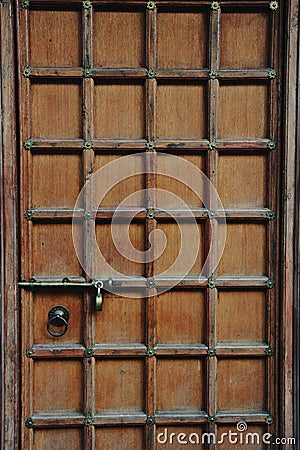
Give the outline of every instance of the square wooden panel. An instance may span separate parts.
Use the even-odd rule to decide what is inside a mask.
[[[97,427],[96,430],[95,449],[98,450],[144,450],[145,444],[144,427],[133,427],[125,426],[123,427]]]
[[[32,207],[37,208],[74,207],[82,185],[82,178],[81,155],[75,154],[62,154],[52,153],[40,154],[34,153],[32,159]]]
[[[197,426],[183,425],[171,426],[160,426],[156,428],[156,443],[157,449],[165,450],[182,450],[182,448],[191,448],[204,449],[204,446],[201,445],[202,441],[202,434],[206,431],[204,426]]]
[[[231,68],[233,69],[246,68],[244,69],[269,67],[269,62],[270,58],[269,53],[269,26],[270,24],[269,13],[262,11],[244,12],[233,12],[227,13],[222,11],[221,20],[220,49],[220,66],[223,68]]]
[[[35,223],[32,228],[32,247],[33,269],[33,274],[37,276],[72,276],[81,275],[82,271],[73,245],[72,232],[72,224],[49,224]]]
[[[122,275],[144,275],[144,270],[143,255],[140,253],[145,251],[145,246],[144,225],[137,223],[131,223],[128,228],[127,224],[117,223],[113,224],[113,231],[110,223],[96,224],[96,243],[104,259],[105,263],[99,257],[98,249],[96,247],[94,260],[95,268],[95,275],[111,275],[110,267],[117,271]],[[115,240],[113,240],[113,235]]]
[[[217,315],[217,336],[218,342],[265,342],[266,332],[266,296],[264,291],[219,291]]]
[[[158,67],[165,68],[202,68],[207,67],[207,15],[202,12],[178,12],[164,11],[160,9],[158,14],[157,23],[157,49]]]
[[[204,378],[205,374],[204,364],[202,360],[190,359],[192,360],[182,359],[158,359],[157,364],[157,411],[169,411],[173,410],[188,411],[199,411],[204,409],[204,403],[205,399],[204,390],[205,382]]]
[[[34,317],[33,324],[33,342],[36,344],[57,344],[58,340],[50,335],[47,330],[48,313],[54,306],[61,305],[67,309],[69,313],[68,330],[66,334],[59,338],[59,343],[64,343],[83,344],[83,294],[72,292],[68,289],[62,290],[52,290],[52,292],[42,290],[38,292],[34,293],[33,302],[33,313]]]
[[[44,67],[75,67],[82,66],[81,47],[81,15],[80,11],[68,10],[40,10],[32,9],[29,14],[30,52],[30,65]]]
[[[144,385],[145,381],[144,372],[144,360],[132,359],[120,360],[122,359],[105,360],[101,359],[96,361],[96,366],[95,370],[96,374],[95,400],[96,406],[96,411],[100,412],[111,411],[143,411],[145,406],[145,394]]]
[[[266,227],[264,224],[254,223],[227,223],[226,231],[227,231],[226,243],[223,255],[217,269],[219,275],[243,276],[266,275],[266,249],[267,245],[266,234]]]
[[[206,137],[206,89],[204,84],[185,84],[179,83],[175,84],[163,83],[158,83],[157,90],[157,137],[161,139],[202,139]]]
[[[202,207],[205,200],[205,196],[204,175],[201,179],[201,172],[205,175],[205,158],[204,154],[190,155],[181,155],[176,158],[162,153],[157,153],[157,167],[156,186],[158,190],[164,190],[156,193],[157,202],[156,206],[161,209],[168,208],[175,208],[182,209],[186,207],[181,203],[183,202],[190,207]],[[169,173],[173,176],[164,175]],[[182,165],[180,162],[182,159]]]
[[[100,344],[103,343],[143,343],[145,338],[145,310],[144,299],[138,298],[129,298],[123,293],[124,296],[115,295],[107,292],[104,296],[105,307],[101,313],[94,316],[95,320],[95,342]]]
[[[204,233],[203,224],[189,223],[180,222],[179,224],[173,222],[171,223],[158,223],[157,226],[158,233],[154,235],[154,246],[156,245],[157,255],[159,250],[163,253],[154,261],[155,273],[156,276],[175,276],[196,275],[200,275],[204,262]],[[164,250],[163,243],[166,245]]]
[[[65,429],[56,428],[55,430],[51,429],[35,429],[33,436],[33,450],[52,450],[54,449],[59,450],[69,449],[76,450],[81,450],[84,448],[83,429],[79,429],[75,428]]]
[[[128,68],[145,66],[145,14],[137,10],[98,10],[96,8],[93,18],[94,44],[94,65],[97,67],[107,67],[111,68],[118,67]]]
[[[267,155],[247,154],[242,155],[240,154],[223,154],[219,157],[218,176],[218,193],[222,202],[225,207],[267,207]]]
[[[83,402],[83,366],[81,360],[38,360],[34,362],[33,371],[33,389],[34,393],[33,400],[33,412],[59,413],[70,412],[82,412]]]
[[[74,138],[80,138],[82,133],[81,126],[81,84],[69,81],[56,83],[47,81],[43,82],[40,80],[37,82],[33,82],[31,86],[31,136],[37,138]]]
[[[224,425],[218,426],[218,430],[217,439],[220,444],[221,448],[228,449],[232,448],[240,450],[261,450],[265,448],[263,441],[263,437],[264,433],[268,433],[270,430],[263,426],[248,424],[246,424],[247,428],[244,432],[240,431],[241,424],[238,428],[236,424],[232,424],[234,425],[228,426]],[[266,440],[270,438],[269,443],[273,442],[273,438],[269,436],[265,436]],[[231,431],[231,442],[229,439],[230,433]],[[244,423],[244,421],[240,421]]]
[[[229,84],[225,83],[220,85],[219,90],[218,138],[237,138],[241,139],[252,138],[268,138],[268,123],[269,119],[268,104],[268,86],[264,83],[243,83]]]
[[[94,125],[96,138],[133,139],[137,139],[144,138],[144,130],[145,126],[144,119],[144,86],[142,83],[132,82],[123,83],[96,83],[94,91]]]
[[[217,385],[218,399],[218,411],[228,410],[232,411],[237,410],[265,410],[265,359],[222,359],[218,361]]]
[[[95,206],[106,207],[117,207],[122,203],[123,207],[146,207],[145,188],[146,181],[145,172],[145,160],[144,156],[137,155],[133,155],[123,158],[117,155],[96,153],[94,167],[94,174],[100,169],[99,175],[99,198],[95,198],[96,203]],[[127,177],[127,174],[133,174],[137,172],[137,175]],[[101,200],[100,204],[98,206],[98,200]]]
[[[205,342],[206,330],[206,318],[205,297],[203,291],[174,291],[169,291],[156,297],[157,344],[197,344]]]

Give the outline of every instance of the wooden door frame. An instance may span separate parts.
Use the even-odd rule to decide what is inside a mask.
[[[1,232],[0,236],[1,304],[0,314],[1,326],[1,380],[0,411],[1,415],[0,444],[2,449],[9,449],[19,448],[19,436],[20,378],[19,329],[20,313],[17,283],[18,279],[18,161],[16,133],[17,125],[16,110],[15,37],[15,17],[14,0],[0,0],[0,37],[1,83],[0,87],[1,115],[0,136],[2,152],[0,154],[0,218]],[[300,352],[299,340],[300,336],[299,300],[297,294],[300,285],[297,270],[297,264],[300,260],[298,203],[299,171],[295,171],[296,162],[300,163],[300,151],[296,144],[300,144],[300,119],[296,109],[300,107],[300,100],[297,106],[297,84],[300,78],[300,65],[298,59],[299,38],[298,27],[298,9],[300,0],[292,0],[280,3],[286,5],[285,18],[285,51],[284,66],[287,71],[284,88],[285,94],[283,113],[283,121],[286,125],[283,141],[285,150],[284,154],[282,186],[283,198],[282,209],[283,213],[281,253],[283,260],[282,272],[281,349],[281,393],[281,436],[300,438],[299,400],[295,398],[299,391],[300,370],[299,366]]]

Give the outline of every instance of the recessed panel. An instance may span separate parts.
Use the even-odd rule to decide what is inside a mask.
[[[269,15],[263,12],[243,12],[241,13],[232,12],[228,13],[222,13],[221,18],[220,60],[220,66],[223,68],[242,68],[247,69],[252,68],[269,67]]]
[[[31,117],[32,137],[39,138],[79,138],[81,135],[81,87],[79,83],[62,82],[56,83],[42,82],[41,81],[32,83],[31,90]]]
[[[205,200],[205,158],[203,154],[197,155],[184,155],[177,156],[158,153],[157,158],[157,167],[156,186],[158,190],[156,195],[157,207],[162,209],[167,208],[183,209],[187,210],[191,207],[202,207]]]
[[[54,307],[58,305],[64,306],[69,311],[68,329],[66,333],[58,339],[60,343],[75,343],[79,344],[83,342],[83,295],[69,290],[71,289],[64,289],[64,291],[59,290],[47,291],[42,290],[34,293],[33,310],[34,317],[33,324],[33,341],[38,344],[57,343],[58,341],[57,337],[52,337],[47,330],[48,312]],[[59,332],[63,330],[59,328],[53,327],[54,332]]]
[[[154,236],[154,246],[156,248],[158,258],[154,262],[156,276],[171,276],[200,275],[204,262],[204,242],[203,244],[204,234],[203,225],[194,222],[190,223],[185,222],[158,223],[156,232]],[[161,251],[161,256],[158,255]]]
[[[93,17],[94,43],[94,65],[97,67],[119,67],[128,68],[144,66],[145,54],[145,45],[144,41],[145,31],[145,15],[141,12],[135,10],[131,11],[121,10],[108,11],[96,10]]]
[[[156,297],[157,310],[156,314],[157,326],[157,344],[178,344],[180,343],[193,344],[205,343],[206,324],[205,309],[205,300],[203,291],[179,291],[169,291]]]
[[[267,245],[266,236],[266,228],[264,224],[246,223],[236,223],[234,224],[227,224],[226,230],[227,232],[225,248],[217,270],[219,275],[245,276],[258,275],[265,275],[266,269],[266,249]]]
[[[32,228],[32,244],[33,274],[39,276],[62,276],[81,275],[81,270],[73,244],[72,233],[72,224],[44,224],[40,223],[34,225]]]
[[[102,412],[109,411],[140,411],[144,410],[145,401],[144,382],[144,360],[136,360],[132,359],[120,360],[122,359],[108,360],[101,359],[96,362],[96,384],[95,393],[96,411]]]
[[[83,429],[69,428],[56,428],[55,430],[51,429],[35,429],[33,436],[33,449],[36,450],[54,450],[52,449],[59,450],[69,449],[76,450],[81,450],[84,448]]]
[[[224,291],[220,290],[218,296],[217,336],[218,342],[265,342],[266,299],[263,291]]]
[[[102,427],[96,428],[95,435],[96,433],[95,445],[95,449],[98,450],[144,450],[145,444],[144,427],[140,426],[141,427],[121,427]]]
[[[160,83],[157,87],[157,137],[163,139],[200,139],[205,138],[206,132],[206,94],[204,84],[170,84]]]
[[[81,156],[72,154],[49,154],[34,154],[32,160],[32,205],[36,208],[74,207],[82,185],[81,166]]]
[[[83,366],[81,360],[69,360],[38,360],[34,362],[33,395],[33,411],[36,412],[56,413],[71,412],[81,412],[83,405]]]
[[[171,426],[167,426],[157,426],[156,431],[156,448],[163,450],[165,449],[170,450],[182,450],[182,448],[193,448],[202,449],[206,448],[201,443],[208,444],[208,436],[205,436],[204,434],[206,430],[204,426],[195,426],[183,425]]]
[[[113,275],[111,268],[117,271],[122,275],[138,275],[142,276],[144,272],[144,251],[145,249],[144,228],[143,224],[133,223],[129,225],[122,223],[114,223],[113,225],[105,223],[96,225],[96,244],[94,261],[95,267],[95,274],[101,275]]]
[[[144,342],[145,336],[145,309],[144,300],[140,298],[128,298],[126,295],[122,296],[115,295],[107,292],[105,295],[105,306],[100,314],[95,314],[95,337],[96,343],[118,343],[131,342],[140,343]]]
[[[94,91],[94,116],[95,138],[102,138],[129,139],[138,139],[144,137],[144,87],[142,83],[121,83],[117,84],[107,83],[96,83]]]
[[[270,445],[272,443],[274,438],[272,438],[271,434],[266,434],[270,431],[267,427],[249,424],[247,424],[243,419],[236,424],[232,424],[231,426],[222,425],[218,426],[218,432],[217,436],[219,445],[225,449],[226,448],[230,449],[232,447],[239,450],[260,450],[264,448],[267,441]]]
[[[258,83],[254,84],[221,84],[219,90],[218,134],[220,138],[238,138],[242,139],[249,138],[266,138],[268,134],[268,122],[269,118],[268,111],[268,89],[266,84]]]
[[[263,359],[223,359],[219,360],[218,365],[217,383],[218,383],[218,411],[227,410],[265,410],[265,358]]]
[[[139,155],[132,155],[123,157],[109,154],[100,154],[96,153],[94,168],[95,173],[99,170],[96,176],[99,181],[99,199],[95,198],[96,206],[105,207],[115,207],[119,206],[124,208],[133,207],[146,207],[146,200],[145,185],[146,181],[145,170],[145,159]]]
[[[79,11],[71,11],[37,10],[33,9],[30,13],[29,17],[30,31],[30,66],[59,67],[77,67],[82,65],[81,60],[81,15]]]
[[[206,14],[199,12],[161,12],[158,14],[157,33],[158,57],[158,66],[162,68],[202,68],[207,66],[207,18]]]
[[[226,155],[222,154],[219,158],[218,179],[218,193],[224,206],[233,207],[265,207],[267,196],[267,158],[265,155],[245,154],[247,155],[234,154]]]
[[[205,383],[204,378],[204,365],[202,361],[194,359],[190,360],[182,359],[159,359],[157,362],[157,410],[160,411],[166,410],[197,411],[204,409],[204,400],[205,396],[203,391]]]

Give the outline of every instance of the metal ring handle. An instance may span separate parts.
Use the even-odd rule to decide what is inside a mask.
[[[49,311],[48,315],[47,330],[50,335],[54,337],[61,337],[67,332],[68,328],[69,313],[67,309],[65,307],[61,306],[56,306]],[[52,326],[60,328],[63,327],[62,331],[56,332],[53,330]]]

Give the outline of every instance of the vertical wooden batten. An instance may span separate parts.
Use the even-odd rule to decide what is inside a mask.
[[[14,23],[14,10],[12,1],[8,0],[0,2],[0,31],[1,61],[1,150],[1,244],[1,393],[0,397],[1,407],[1,438],[0,445],[3,450],[8,449],[18,448],[19,438],[19,319],[17,281],[18,274],[17,229],[17,166],[16,143],[15,72]]]
[[[295,180],[296,170],[296,138],[297,116],[297,72],[298,34],[298,16],[299,0],[293,0],[287,4],[287,21],[285,55],[286,82],[285,86],[284,119],[285,124],[284,139],[283,186],[283,222],[282,237],[283,241],[282,254],[282,318],[281,322],[282,344],[282,379],[281,383],[282,403],[281,434],[288,437],[293,435],[298,424],[293,416],[293,405],[297,392],[293,392],[293,362],[299,359],[299,354],[294,353],[296,349],[293,342],[293,303],[295,279],[294,254],[294,246],[296,241],[295,218],[295,204],[297,189]],[[294,377],[300,376],[295,373]]]

